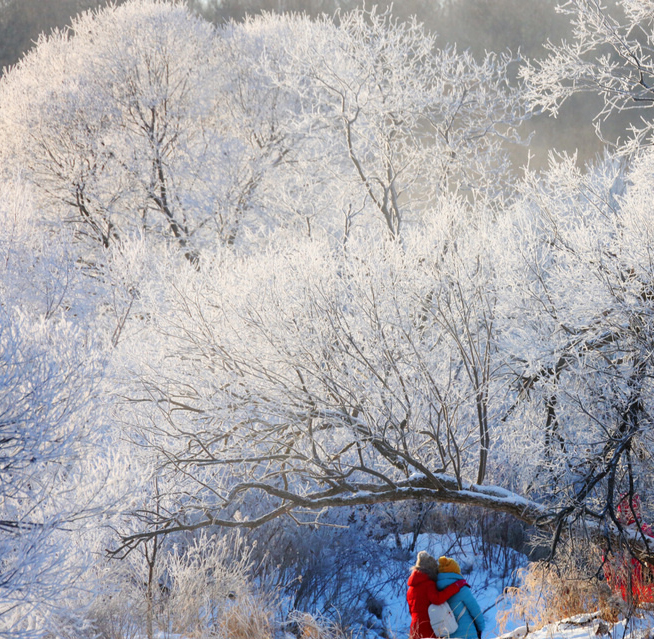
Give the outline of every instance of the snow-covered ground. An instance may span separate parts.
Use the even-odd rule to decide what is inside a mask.
[[[548,625],[536,631],[528,631],[525,626],[519,627],[508,633],[501,635],[500,639],[521,639],[525,637],[532,639],[593,639],[597,637],[606,637],[606,639],[651,639],[654,633],[654,614],[646,613],[639,617],[634,617],[628,620],[622,620],[614,624],[609,624],[599,619],[597,613],[589,613],[571,617],[556,623]]]

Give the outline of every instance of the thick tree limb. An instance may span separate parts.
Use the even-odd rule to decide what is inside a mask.
[[[296,510],[316,512],[314,523],[319,523],[319,514],[330,508],[407,501],[454,503],[476,506],[509,514],[531,525],[539,525],[553,516],[541,505],[497,486],[481,486],[466,482],[461,483],[456,477],[444,474],[434,475],[430,478],[417,474],[404,481],[389,485],[348,483],[348,489],[342,485],[303,495],[258,482],[245,482],[234,487],[229,496],[228,503],[233,504],[247,492],[261,492],[268,496],[279,499],[281,503],[257,517],[232,516],[225,510],[214,514],[207,512],[197,521],[187,523],[171,518],[164,521],[153,520],[153,529],[123,537],[121,546],[113,553],[121,554],[156,536],[186,531],[192,531],[211,526],[253,529],[283,515],[287,515]]]

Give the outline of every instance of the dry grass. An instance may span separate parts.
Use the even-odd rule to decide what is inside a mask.
[[[570,566],[556,566],[543,562],[536,562],[517,572],[522,586],[515,588],[508,588],[505,592],[505,609],[498,614],[498,622],[503,632],[510,618],[521,618],[531,630],[536,630],[546,625],[576,615],[600,610],[600,617],[607,621],[615,622],[622,610],[623,604],[620,598],[616,597],[604,581],[586,575]]]
[[[274,617],[270,607],[266,606],[259,598],[252,596],[241,597],[237,603],[225,610],[218,623],[217,635],[224,639],[272,639],[274,632],[274,627],[273,623]]]
[[[298,612],[290,614],[290,620],[296,624],[298,629],[298,635],[300,639],[352,639],[352,635],[350,634],[336,623],[312,616],[311,614]]]

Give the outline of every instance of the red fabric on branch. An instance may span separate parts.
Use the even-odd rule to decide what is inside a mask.
[[[606,580],[613,591],[621,596],[623,600],[638,606],[644,603],[654,603],[654,567],[642,563],[628,552],[616,552],[604,558],[604,572]],[[628,494],[622,497],[617,509],[618,520],[626,528],[638,526],[641,532],[650,538],[654,538],[654,534],[649,524],[645,523],[642,519],[639,495],[635,494],[630,501]]]

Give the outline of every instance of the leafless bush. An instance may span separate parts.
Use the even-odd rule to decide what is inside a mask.
[[[147,592],[147,567],[140,553],[135,553],[122,561],[108,560],[103,564],[99,563],[96,568],[97,573],[96,578],[101,589],[98,595],[93,601],[88,612],[89,630],[83,637],[105,639],[133,639],[144,634],[147,626],[148,607]],[[162,567],[158,565],[153,577],[154,582],[160,581]],[[158,596],[156,604],[160,603]]]
[[[153,587],[148,588],[147,568],[137,551],[124,559],[108,561],[99,577],[105,591],[95,599],[89,613],[92,632],[89,636],[105,639],[134,639],[139,636],[150,637],[161,634],[181,633],[188,637],[206,637],[267,639],[271,637],[274,601],[264,605],[265,599],[254,594],[250,572],[252,548],[246,545],[241,535],[213,536],[204,534],[185,544],[180,544],[161,553],[155,564],[152,577]],[[81,635],[76,639],[84,639],[87,635]]]
[[[173,631],[199,637],[218,633],[234,614],[234,608],[245,607],[251,602],[248,575],[250,567],[250,548],[246,547],[241,537],[211,537],[203,534],[182,551],[176,551],[167,557],[167,572],[170,585],[170,593],[165,606],[172,622]]]

